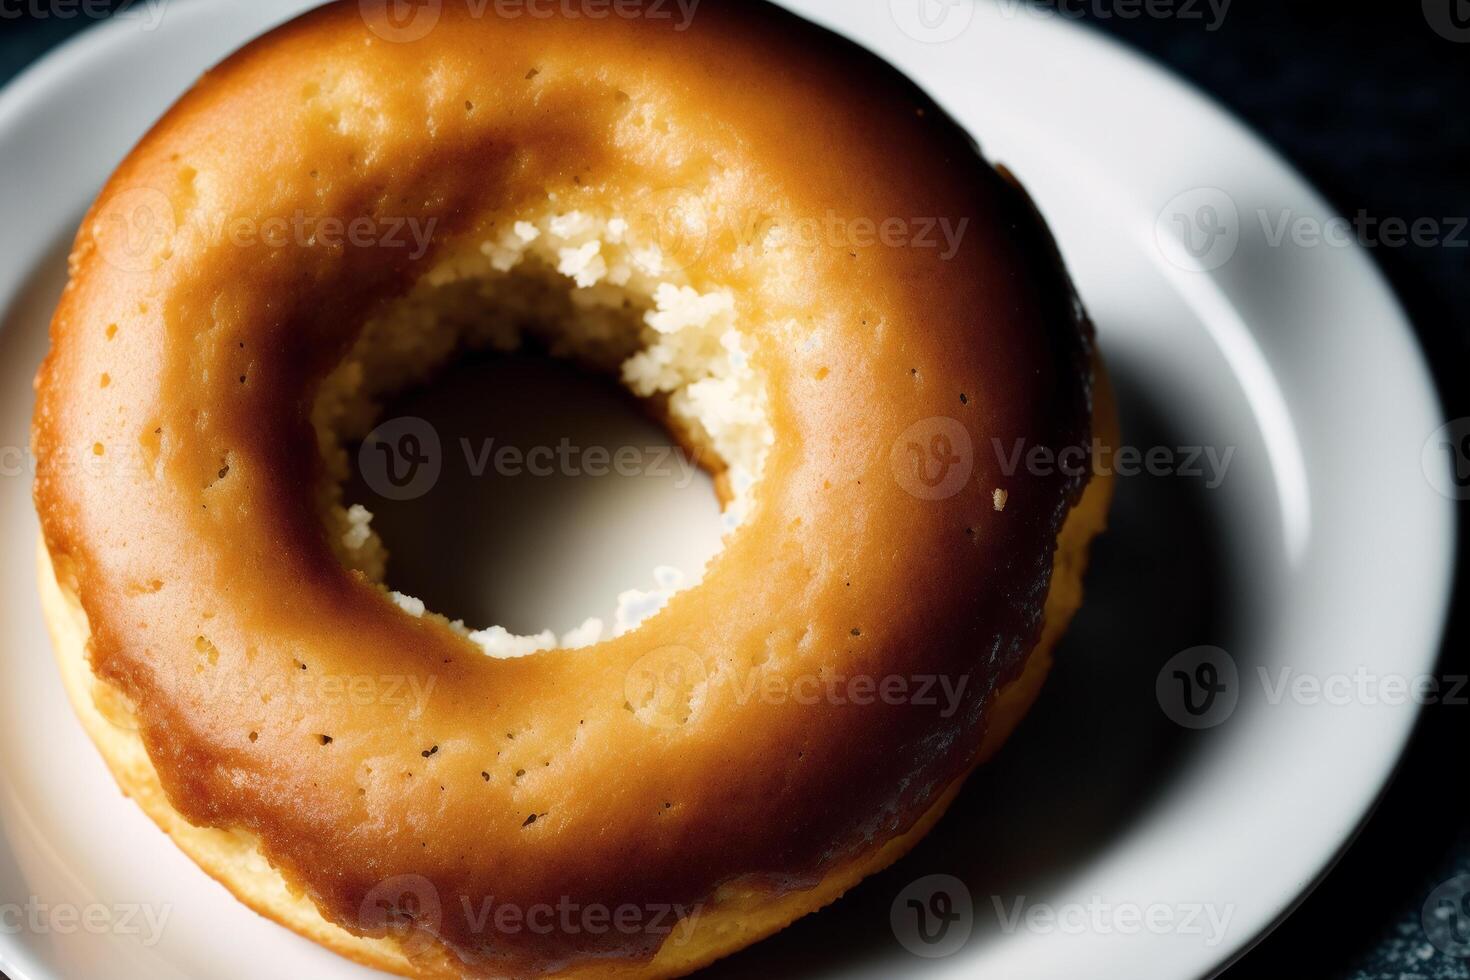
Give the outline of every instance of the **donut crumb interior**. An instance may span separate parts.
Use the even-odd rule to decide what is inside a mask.
[[[311,416],[328,475],[318,501],[329,538],[343,564],[386,587],[388,553],[365,506],[345,500],[352,448],[371,434],[388,397],[430,379],[459,355],[471,351],[512,352],[530,344],[589,368],[616,375],[635,395],[652,401],[681,442],[711,471],[720,475],[726,498],[723,520],[727,536],[748,517],[773,433],[763,380],[742,327],[733,290],[695,281],[654,242],[641,242],[627,219],[553,208],[537,215],[509,216],[492,221],[490,235],[449,250],[407,294],[389,303],[365,323],[353,347],[319,387]],[[492,656],[513,657],[559,647],[584,647],[633,628],[664,605],[673,593],[700,579],[661,567],[652,591],[623,591],[612,625],[592,618],[560,635],[549,628],[533,636],[517,636],[496,625],[478,629],[458,621],[449,623]],[[389,592],[401,609],[413,616],[437,616],[418,598]]]

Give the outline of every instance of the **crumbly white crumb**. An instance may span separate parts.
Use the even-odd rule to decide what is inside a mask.
[[[1008,491],[998,488],[993,491],[992,496],[993,506],[995,511],[1000,512],[1004,511],[1009,497]]]
[[[399,608],[414,618],[422,618],[426,612],[426,605],[423,600],[395,591],[389,591],[389,597]]]
[[[601,619],[589,616],[582,624],[563,635],[560,642],[561,647],[567,649],[578,649],[593,645],[601,640],[605,625]]]
[[[347,529],[342,535],[342,541],[349,551],[355,551],[365,547],[372,535],[371,522],[374,515],[361,505],[354,504],[346,511]]]
[[[669,566],[658,566],[654,571],[656,586],[651,590],[629,589],[619,593],[614,621],[613,636],[620,636],[630,631],[664,607],[672,596],[683,588],[685,577],[681,571]]]
[[[556,635],[549,629],[532,636],[520,636],[512,634],[500,626],[492,626],[487,629],[471,632],[467,638],[480,647],[487,655],[499,659],[514,659],[545,650],[556,648],[558,643]]]

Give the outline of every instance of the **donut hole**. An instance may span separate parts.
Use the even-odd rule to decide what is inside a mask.
[[[620,591],[658,587],[660,567],[697,571],[721,548],[720,509],[709,473],[634,396],[612,378],[533,350],[506,354],[471,354],[458,358],[431,382],[388,400],[383,419],[421,418],[438,437],[443,464],[431,491],[416,499],[396,500],[377,495],[356,464],[344,498],[372,511],[371,525],[392,552],[387,579],[396,592],[417,597],[440,614],[474,624],[496,623],[514,635],[534,635],[548,626],[564,631],[594,616],[613,623]]]
[[[704,568],[656,569],[652,583],[621,591],[610,622],[598,616],[561,624],[485,625],[465,622],[477,609],[432,610],[409,590],[393,590],[388,549],[374,524],[372,506],[429,491],[395,482],[418,479],[422,463],[430,490],[447,467],[492,466],[502,476],[493,446],[466,444],[456,432],[441,433],[423,419],[384,411],[406,392],[437,390],[439,383],[493,355],[523,357],[531,351],[616,380],[664,423],[687,459],[712,474],[722,503],[721,526],[727,537],[747,519],[756,503],[755,490],[772,437],[764,384],[741,324],[733,290],[693,279],[619,217],[576,212],[494,220],[489,235],[447,251],[415,286],[365,322],[353,347],[319,387],[312,416],[327,475],[318,500],[327,535],[343,565],[382,585],[407,614],[441,617],[492,656],[520,656],[555,647],[583,647],[630,630],[662,607],[673,593],[700,580]],[[457,565],[449,541],[440,565]],[[480,386],[500,390],[504,376]]]

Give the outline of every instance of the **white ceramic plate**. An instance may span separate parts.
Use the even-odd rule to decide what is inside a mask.
[[[884,54],[915,77],[1026,181],[1057,232],[1117,378],[1129,446],[1233,450],[1226,472],[1123,478],[1112,532],[1099,547],[1088,601],[1041,705],[997,764],[979,774],[941,828],[908,859],[821,914],[715,970],[723,974],[1197,978],[1218,971],[1285,915],[1348,844],[1391,774],[1417,712],[1392,686],[1432,670],[1449,591],[1453,511],[1433,489],[1437,403],[1401,311],[1361,249],[1272,242],[1281,216],[1326,221],[1327,205],[1253,136],[1181,83],[1091,33],[1001,0],[993,6],[953,2],[804,0],[794,6]],[[0,569],[0,968],[19,980],[82,977],[347,977],[367,974],[245,910],[189,863],[117,790],[69,712],[49,654],[32,584],[33,519],[24,457],[34,368],[62,276],[65,241],[104,177],[155,117],[211,62],[306,4],[292,0],[198,1],[88,30],[0,93],[0,530],[10,558]],[[1238,683],[1199,731],[1174,724],[1176,669],[1199,679],[1198,664],[1170,659],[1199,644],[1224,648]],[[906,887],[931,873],[956,876],[950,896],[971,909],[930,958],[912,955],[894,934],[911,935]],[[1327,685],[1328,694],[1272,696],[1285,671]],[[1188,449],[1160,468],[1184,470]]]

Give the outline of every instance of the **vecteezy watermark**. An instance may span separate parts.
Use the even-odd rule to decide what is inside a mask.
[[[703,659],[687,646],[671,645],[653,650],[639,658],[625,674],[625,706],[643,723],[655,728],[672,729],[685,724],[698,708],[708,688],[709,678]]]
[[[95,451],[95,443],[84,446],[63,446],[48,455],[56,470],[69,475],[81,474],[96,476],[114,471],[119,463],[119,454],[108,455],[105,450],[100,454]],[[41,459],[28,446],[10,445],[0,448],[0,478],[35,478]],[[124,453],[124,465],[133,466],[140,465],[140,453]]]
[[[658,902],[609,904],[580,901],[566,894],[550,901],[520,903],[498,900],[493,896],[473,897],[462,894],[446,900],[428,878],[420,875],[399,875],[378,883],[367,892],[359,906],[358,923],[370,935],[392,935],[405,945],[405,952],[423,952],[434,943],[447,915],[456,914],[473,935],[487,938],[522,934],[576,936],[618,935],[664,937],[669,944],[682,945],[692,938],[703,910],[702,905]]]
[[[443,924],[443,908],[437,888],[426,877],[409,874],[396,876],[380,881],[367,891],[359,906],[358,923],[362,930],[371,935],[393,936],[405,955],[413,956],[431,949]]]
[[[806,250],[821,248],[861,251],[876,248],[934,250],[941,261],[949,261],[958,254],[970,223],[969,217],[955,219],[937,216],[908,218],[892,216],[880,220],[868,217],[844,215],[830,209],[824,217],[806,217],[783,223],[767,220],[764,224],[754,226],[756,232],[769,244],[778,246],[790,244]],[[753,242],[758,235],[746,232],[741,238]]]
[[[86,443],[61,445],[38,456],[29,446],[12,445],[0,447],[0,478],[34,478],[43,462],[51,474],[90,478],[99,478],[112,475],[140,477],[149,473],[155,459],[143,446],[136,442],[112,443],[90,442]]]
[[[906,428],[890,446],[890,467],[899,486],[916,498],[933,501],[950,498],[962,491],[968,483],[974,466],[973,445],[968,431],[961,421],[948,416],[936,416],[919,420]]]
[[[950,718],[959,711],[970,677],[929,674],[891,674],[879,676],[859,673],[851,675],[833,671],[822,674],[808,673],[790,677],[774,673],[756,675],[754,671],[736,681],[735,703],[791,704],[814,706],[819,704],[864,706],[873,705],[935,707],[942,718]]]
[[[301,208],[284,215],[233,215],[220,211],[191,210],[181,214],[167,194],[150,186],[131,186],[106,199],[90,224],[99,255],[110,265],[126,272],[145,272],[156,268],[183,242],[195,241],[206,247],[333,249],[403,249],[413,261],[422,258],[429,250],[438,221],[437,217],[377,215],[338,216],[312,214]]]
[[[1156,678],[1156,698],[1166,716],[1183,727],[1196,730],[1212,728],[1221,724],[1233,714],[1240,696],[1239,672],[1234,659],[1223,649],[1212,646],[1198,646],[1179,652],[1163,665]]]
[[[436,27],[442,14],[442,0],[359,0],[359,10],[365,25],[377,36],[394,43],[409,43],[423,39]]]
[[[557,476],[601,478],[614,475],[624,477],[648,476],[674,479],[675,489],[686,489],[693,481],[700,467],[699,460],[679,447],[663,445],[641,447],[629,445],[613,448],[599,445],[583,446],[575,444],[566,436],[553,445],[545,444],[524,448],[513,445],[497,445],[494,438],[482,439],[477,447],[470,439],[461,438],[460,444],[470,475],[479,477],[491,472],[499,476],[544,478]]]
[[[206,682],[205,694],[211,703],[218,702],[295,707],[306,709],[334,706],[364,707],[381,706],[402,709],[406,718],[415,719],[421,717],[437,685],[437,675],[335,674],[312,671],[298,663],[298,669],[279,675],[258,676],[234,670],[215,671]]]
[[[1366,248],[1439,247],[1464,249],[1470,246],[1470,218],[1458,216],[1404,218],[1395,216],[1379,217],[1361,209],[1352,216],[1320,216],[1299,213],[1289,208],[1275,210],[1257,209],[1256,216],[1267,245],[1275,248],[1288,244],[1301,248],[1329,247],[1344,248],[1356,245]]]
[[[1432,945],[1446,955],[1455,958],[1470,958],[1470,874],[1461,874],[1442,883],[1431,892],[1422,908],[1421,921],[1426,936]]]
[[[1199,21],[1207,32],[1215,32],[1223,26],[1233,0],[1000,0],[999,6],[1003,17],[1011,18],[1020,15],[1101,21],[1150,19],[1186,22]]]
[[[1296,704],[1342,706],[1354,705],[1423,706],[1437,704],[1463,706],[1470,703],[1467,693],[1467,677],[1463,675],[1403,674],[1380,674],[1360,665],[1351,671],[1320,674],[1298,671],[1286,665],[1273,670],[1258,665],[1256,672],[1266,704],[1278,705],[1288,701]]]
[[[1008,444],[993,436],[989,443],[999,475],[1010,478],[1021,472],[1037,477],[1060,475],[1071,477],[1175,477],[1201,480],[1206,489],[1218,489],[1224,482],[1236,453],[1236,446],[1179,445],[1175,446],[1114,446],[1095,438],[1090,443],[1056,447],[1029,443],[1023,438],[1014,439]],[[951,416],[933,416],[911,424],[890,445],[890,466],[896,481],[908,494],[923,500],[942,500],[955,496],[967,487],[974,469],[975,453],[966,425]],[[1003,507],[1004,491],[997,491],[997,508]]]
[[[1470,500],[1470,416],[1453,420],[1440,427],[1425,441],[1421,453],[1421,466],[1426,479],[1435,491],[1450,500]]]
[[[999,0],[999,15],[1009,20],[1020,16],[1043,17],[1059,17],[1076,20],[1090,19],[1099,21],[1148,19],[1201,22],[1207,32],[1217,31],[1223,24],[1233,0]],[[940,44],[956,40],[966,33],[975,19],[977,0],[889,0],[891,17],[902,33],[920,43]]]
[[[476,440],[460,436],[458,446],[465,470],[472,478],[490,477],[543,479],[560,476],[573,478],[646,477],[670,480],[678,491],[690,487],[702,465],[700,459],[675,445],[621,446],[581,445],[564,436],[554,444],[538,444],[527,447],[500,443],[493,436]],[[376,427],[358,448],[358,469],[369,488],[387,500],[412,500],[428,494],[442,477],[447,458],[437,429],[425,419],[405,415],[384,422]]]
[[[1241,230],[1238,210],[1232,197],[1218,187],[1194,188],[1177,195],[1165,204],[1155,220],[1155,242],[1167,261],[1180,268],[1200,272],[1209,271],[1224,265],[1234,255],[1239,243]]]
[[[972,221],[967,217],[897,215],[875,216],[840,213],[830,209],[823,215],[781,220],[761,210],[713,208],[701,195],[689,188],[664,188],[633,208],[627,221],[636,234],[636,240],[659,246],[665,266],[672,262],[683,270],[692,266],[718,241],[734,249],[789,249],[801,252],[830,250],[856,257],[875,249],[905,249],[932,253],[939,261],[949,262],[959,255]]]
[[[1134,446],[1112,446],[1096,438],[1090,446],[1074,445],[1058,449],[1041,445],[1028,445],[1024,439],[1015,439],[1008,448],[997,438],[992,438],[991,445],[1002,475],[1009,477],[1023,470],[1029,475],[1046,477],[1057,474],[1079,478],[1088,475],[1130,477],[1144,475],[1159,477],[1177,477],[1203,480],[1206,489],[1216,489],[1223,484],[1236,451],[1236,446],[1219,447],[1199,445],[1138,447]]]
[[[152,187],[136,186],[123,189],[106,199],[92,224],[92,237],[103,260],[112,266],[126,272],[143,272],[155,268],[168,253],[178,229],[172,201],[162,192]]]
[[[674,31],[685,32],[691,27],[701,0],[464,0],[469,17],[476,19],[491,17],[506,20],[532,19],[539,20],[551,19],[603,21],[608,19],[670,21]],[[439,24],[443,10],[442,0],[359,0],[359,7],[363,20],[372,32],[383,39],[397,43],[409,43],[423,39]]]
[[[907,36],[920,43],[937,44],[952,41],[965,33],[975,19],[976,0],[889,0],[890,14],[897,27]]]
[[[653,191],[631,208],[627,218],[630,239],[658,250],[661,268],[669,272],[683,272],[697,265],[709,251],[716,237],[717,222],[703,196],[692,188],[676,185],[663,187]]]
[[[173,909],[172,904],[124,903],[48,903],[35,896],[31,896],[21,903],[0,903],[0,934],[7,935],[21,934],[70,936],[80,933],[137,937],[142,946],[152,947],[160,941]]]
[[[914,955],[931,959],[948,957],[962,949],[968,941],[974,925],[974,908],[971,894],[964,881],[951,875],[937,874],[920,878],[907,885],[895,898],[890,908],[890,926],[895,937],[904,948]]]
[[[1450,41],[1460,43],[1470,43],[1470,4],[1463,0],[1421,0],[1423,13],[1429,26],[1440,36]]]
[[[416,499],[428,493],[437,483],[442,473],[443,453],[438,433],[434,426],[422,418],[406,416],[388,420],[380,424],[367,436],[359,447],[358,460],[359,471],[368,487],[385,499],[402,501]]]
[[[1029,902],[1024,895],[1008,900],[1000,896],[991,896],[991,903],[1002,931],[1008,934],[1025,932],[1042,935],[1062,934],[1129,935],[1149,934],[1199,937],[1202,945],[1211,949],[1224,941],[1235,912],[1235,904],[1109,901],[1095,894],[1088,901],[1060,903]]]
[[[1201,272],[1217,269],[1231,260],[1247,235],[1267,248],[1417,248],[1470,248],[1470,216],[1420,216],[1412,219],[1396,216],[1375,216],[1360,208],[1353,216],[1304,214],[1291,208],[1256,208],[1250,221],[1243,220],[1234,198],[1218,187],[1200,187],[1176,195],[1158,213],[1155,224],[1155,238],[1158,249],[1171,264],[1188,271]]]
[[[951,718],[961,710],[971,680],[970,675],[845,673],[831,670],[785,673],[754,668],[712,674],[702,657],[688,647],[675,645],[658,648],[639,658],[625,674],[625,705],[642,722],[658,728],[673,728],[685,724],[712,693],[725,690],[736,705],[749,704],[854,707],[877,705],[934,708],[942,718]]]
[[[1156,678],[1156,696],[1161,709],[1173,722],[1190,729],[1209,729],[1225,723],[1247,695],[1270,707],[1288,703],[1304,706],[1424,706],[1436,704],[1459,706],[1470,704],[1470,676],[1452,675],[1378,673],[1360,665],[1350,670],[1321,673],[1299,670],[1288,665],[1272,667],[1258,665],[1252,674],[1259,688],[1244,683],[1234,657],[1220,647],[1196,646],[1173,656],[1160,670]]]
[[[598,903],[582,903],[563,895],[555,901],[524,904],[497,902],[489,896],[476,903],[462,899],[464,913],[472,931],[479,936],[491,932],[503,935],[526,933],[538,935],[597,936],[609,934],[667,936],[670,943],[681,946],[693,935],[702,911],[701,906],[676,903],[624,903],[614,906]]]
[[[0,0],[0,21],[27,18],[35,20],[70,20],[78,18],[93,20],[107,19],[137,22],[142,30],[151,31],[161,25],[167,0],[122,0],[119,4],[107,0]]]

